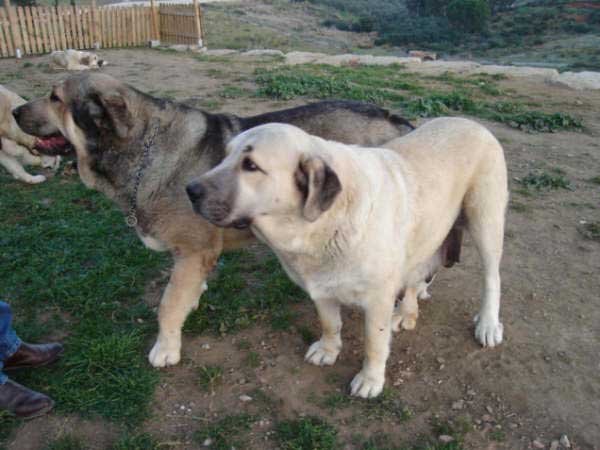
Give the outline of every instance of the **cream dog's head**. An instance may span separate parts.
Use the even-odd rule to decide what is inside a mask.
[[[253,224],[257,225],[263,217],[291,218],[295,217],[314,222],[331,207],[342,188],[339,178],[327,163],[319,151],[323,141],[291,125],[279,124],[267,124],[249,130],[239,135],[230,142],[227,148],[228,155],[218,166],[189,184],[186,189],[195,211],[217,226],[243,228]]]

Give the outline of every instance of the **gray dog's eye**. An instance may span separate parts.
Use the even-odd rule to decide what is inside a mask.
[[[246,157],[242,162],[242,169],[245,171],[256,171],[260,170],[258,166],[248,157]]]

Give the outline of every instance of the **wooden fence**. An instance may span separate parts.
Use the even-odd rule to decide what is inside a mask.
[[[193,4],[162,4],[157,7],[152,0],[152,6],[130,6],[126,7],[112,6],[96,7],[94,3],[90,6],[28,7],[12,7],[7,0],[4,7],[0,7],[0,57],[7,57],[40,54],[71,48],[80,49],[131,47],[147,45],[151,41],[159,41],[169,44],[203,45],[203,30],[201,12],[197,1]]]

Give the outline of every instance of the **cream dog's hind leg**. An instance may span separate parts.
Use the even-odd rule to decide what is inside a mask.
[[[503,339],[503,326],[499,319],[501,284],[499,270],[503,244],[505,207],[508,199],[508,193],[501,188],[499,192],[492,190],[490,195],[486,186],[483,182],[481,187],[476,187],[468,197],[465,209],[468,221],[468,228],[479,252],[483,267],[484,285],[479,313],[475,318],[475,338],[485,347],[493,347],[500,344]]]
[[[394,312],[392,319],[392,327],[394,332],[398,332],[401,327],[406,330],[411,330],[415,328],[418,315],[418,295],[420,292],[420,285],[417,287],[410,287],[406,289],[404,297]]]
[[[9,172],[15,179],[23,181],[30,184],[36,184],[44,182],[47,179],[42,175],[32,175],[27,172],[16,158],[0,150],[0,165],[6,168]]]
[[[319,341],[313,343],[310,347],[305,356],[306,361],[319,366],[326,365],[333,365],[337,358],[342,347],[341,332],[342,324],[339,300],[334,299],[320,299],[314,301],[318,313],[322,328],[322,335]]]

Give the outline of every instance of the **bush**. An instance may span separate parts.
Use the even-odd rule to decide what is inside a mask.
[[[470,33],[478,33],[482,31],[486,28],[488,20],[490,16],[490,9],[487,0],[452,0],[447,7],[447,17],[451,24],[457,28]]]

